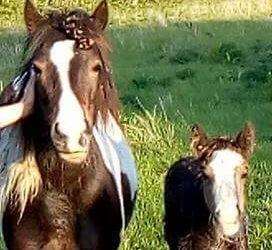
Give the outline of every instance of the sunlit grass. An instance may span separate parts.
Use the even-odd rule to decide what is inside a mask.
[[[123,242],[122,249],[165,249],[166,247],[162,235],[162,199],[163,201],[162,185],[166,169],[173,161],[179,157],[182,152],[185,152],[186,145],[180,135],[186,133],[186,124],[182,122],[178,125],[172,123],[168,120],[167,116],[155,111],[150,112],[144,109],[142,115],[130,113],[129,118],[124,116],[125,131],[129,138],[135,154],[139,172],[140,187],[138,195],[138,199],[133,221],[130,225]]]
[[[269,20],[272,12],[272,1],[268,0],[170,0],[166,1],[156,0],[108,0],[110,8],[111,24],[118,25],[132,25],[161,24],[162,26],[167,25],[167,22],[188,21],[225,20],[250,20],[264,18]],[[6,27],[23,26],[23,21],[22,14],[24,1],[8,0],[1,1],[0,10],[0,27]],[[59,8],[59,7],[63,8],[82,7],[87,8],[90,12],[101,0],[35,0],[36,4],[42,9]]]

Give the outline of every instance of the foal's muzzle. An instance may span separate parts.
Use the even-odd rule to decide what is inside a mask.
[[[58,123],[55,123],[52,127],[51,134],[54,145],[58,152],[61,157],[62,158],[67,161],[76,162],[80,162],[86,159],[90,143],[90,137],[86,132],[82,132],[76,135],[70,136],[72,135],[67,135],[62,132]]]

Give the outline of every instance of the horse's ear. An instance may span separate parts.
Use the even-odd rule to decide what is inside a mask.
[[[106,28],[108,21],[108,5],[106,0],[104,0],[99,4],[91,16],[91,19],[93,19],[96,31],[98,32],[102,32]]]
[[[191,127],[191,149],[194,153],[194,154],[198,156],[200,155],[207,144],[208,143],[208,139],[206,135],[206,134],[201,126],[197,124],[196,124]]]
[[[252,154],[254,150],[255,142],[255,129],[253,124],[249,122],[248,121],[245,125],[244,129],[238,134],[236,138],[236,142],[239,148],[241,148],[243,156],[248,160]]]
[[[29,34],[33,34],[36,30],[38,26],[42,20],[43,18],[39,13],[35,6],[33,4],[31,0],[27,0],[25,1],[24,14],[25,24],[26,24]]]

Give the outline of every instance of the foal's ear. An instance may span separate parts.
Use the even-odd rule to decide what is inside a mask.
[[[31,0],[27,0],[25,1],[24,14],[25,24],[26,24],[29,34],[33,34],[36,30],[38,26],[42,20],[43,18],[39,13],[35,6],[33,4]]]
[[[206,134],[201,126],[197,124],[196,124],[191,127],[191,149],[194,153],[195,155],[199,156],[202,152],[204,148],[207,144],[208,143],[208,139],[206,135]]]
[[[99,4],[91,16],[91,19],[93,19],[96,31],[98,32],[102,32],[106,28],[108,21],[108,5],[106,0],[104,0]]]
[[[253,152],[255,144],[255,129],[253,124],[249,122],[248,121],[245,125],[244,129],[237,135],[236,140],[237,145],[241,148],[243,155],[247,160],[249,159]]]

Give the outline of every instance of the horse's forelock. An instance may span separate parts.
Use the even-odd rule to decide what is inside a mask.
[[[46,14],[44,20],[35,32],[30,36],[26,45],[25,61],[25,65],[30,65],[32,61],[39,53],[42,47],[46,43],[53,44],[57,33],[64,38],[62,39],[70,39],[75,41],[76,46],[80,48],[80,44],[85,44],[86,40],[90,39],[94,41],[94,46],[89,48],[82,48],[85,49],[94,49],[98,53],[99,53],[103,62],[104,69],[99,79],[101,87],[96,96],[94,102],[95,107],[94,110],[100,109],[103,115],[105,109],[106,111],[110,109],[117,119],[119,106],[117,94],[111,78],[109,58],[109,51],[111,50],[110,46],[105,37],[104,34],[99,33],[92,29],[92,23],[87,12],[80,10],[68,11],[52,11]],[[73,35],[70,28],[69,32],[66,24],[72,21],[71,20],[75,20],[74,24]],[[82,30],[84,32],[79,36],[76,35],[78,30]],[[86,24],[90,24],[90,28],[86,28]]]

